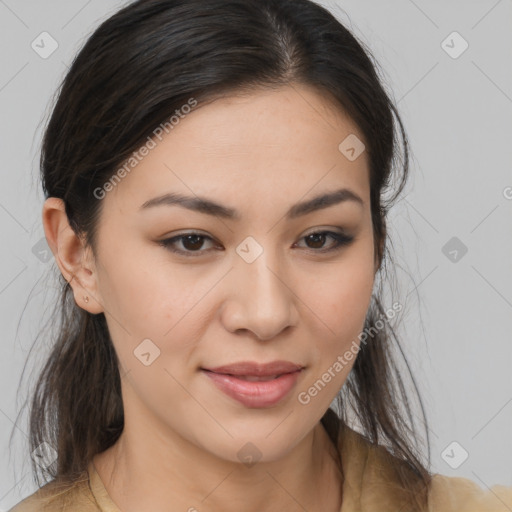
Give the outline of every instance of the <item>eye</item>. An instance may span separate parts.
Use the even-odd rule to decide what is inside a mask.
[[[336,251],[350,244],[354,239],[354,237],[341,233],[330,231],[316,231],[304,236],[303,239],[309,242],[308,249],[312,249],[312,252],[318,252],[322,253]],[[330,247],[324,248],[325,241],[330,238],[334,241]]]
[[[198,256],[202,253],[209,252],[209,250],[200,250],[203,246],[205,240],[214,241],[211,237],[197,233],[190,232],[160,241],[159,244],[163,246],[172,252],[189,256],[194,257]],[[181,242],[182,246],[186,250],[175,248],[177,242]]]
[[[204,253],[210,252],[212,248],[204,249],[205,241],[214,242],[211,237],[199,233],[189,232],[158,242],[159,244],[172,252],[189,257],[196,257]],[[339,250],[343,247],[349,245],[355,238],[346,234],[326,230],[313,232],[301,238],[308,244],[306,248],[315,253],[324,253]],[[330,237],[333,241],[329,247],[325,248],[325,243]],[[184,248],[176,248],[178,243]]]

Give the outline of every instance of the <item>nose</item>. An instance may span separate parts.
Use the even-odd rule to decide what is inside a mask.
[[[298,318],[297,297],[293,290],[294,286],[288,275],[281,271],[274,258],[269,258],[265,250],[254,262],[248,263],[240,258],[235,261],[233,269],[229,272],[227,285],[229,289],[222,310],[221,319],[226,329],[232,332],[249,331],[261,340],[268,340],[275,337],[288,327],[297,325]]]

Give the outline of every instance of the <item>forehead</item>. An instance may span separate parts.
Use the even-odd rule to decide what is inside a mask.
[[[306,86],[293,85],[274,90],[258,90],[242,95],[227,96],[191,109],[179,116],[179,121],[159,139],[153,138],[155,145],[106,196],[107,203],[114,204],[125,211],[138,209],[146,200],[169,191],[211,197],[239,209],[258,201],[263,201],[275,204],[288,204],[302,198],[342,186],[350,188],[366,201],[369,196],[368,158],[365,150],[356,160],[349,160],[340,149],[340,144],[349,137],[364,140],[357,126],[332,101],[315,90]]]

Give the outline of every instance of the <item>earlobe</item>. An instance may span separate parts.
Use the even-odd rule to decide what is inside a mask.
[[[54,256],[56,262],[63,276],[72,288],[77,305],[92,314],[96,314],[104,311],[101,299],[99,295],[92,251],[84,246],[83,240],[74,232],[69,223],[63,200],[55,197],[49,197],[43,205],[42,217],[43,225],[47,242]]]

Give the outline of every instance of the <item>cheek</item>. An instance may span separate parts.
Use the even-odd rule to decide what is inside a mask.
[[[116,329],[124,327],[124,336],[129,332],[137,336],[141,335],[146,336],[152,335],[158,338],[163,336],[185,315],[189,312],[200,299],[205,287],[211,279],[171,262],[165,249],[148,245],[141,249],[141,242],[124,242],[122,253],[114,247],[114,241],[110,239],[110,244],[103,253],[117,256],[105,262],[99,277],[101,298],[105,310],[113,323],[117,325]]]
[[[334,399],[346,380],[356,360],[360,344],[360,335],[364,328],[365,318],[370,304],[374,281],[374,269],[372,244],[360,244],[359,251],[347,252],[342,258],[323,272],[316,274],[314,280],[308,280],[309,286],[308,298],[313,313],[308,316],[316,326],[310,328],[312,337],[318,341],[311,347],[313,359],[310,377],[301,388],[298,398],[299,403],[313,407],[319,414]]]
[[[325,325],[338,342],[362,328],[370,302],[374,283],[374,276],[373,259],[364,256],[354,254],[326,270],[324,274],[316,273],[315,278],[308,280],[307,300],[306,302],[313,312]]]
[[[154,249],[135,259],[122,258],[110,263],[108,271],[101,275],[107,323],[123,372],[130,372],[130,378],[137,388],[144,389],[150,394],[164,383],[166,390],[172,388],[179,396],[179,386],[174,390],[172,377],[163,371],[166,369],[178,378],[188,366],[198,341],[205,337],[205,331],[212,320],[212,310],[207,309],[209,294],[224,273],[200,272],[199,267],[189,268],[171,263],[159,254],[155,259]],[[143,364],[149,359],[150,363],[147,367]]]
[[[203,335],[204,323],[197,318],[201,313],[201,299],[213,285],[212,279],[192,279],[190,273],[179,272],[178,267],[145,265],[140,258],[136,263],[121,259],[108,273],[104,282],[111,313],[106,315],[108,326],[121,367],[121,373],[131,385],[124,387],[126,407],[140,408],[142,403],[167,422],[171,420],[164,415],[170,410],[176,410],[179,404],[190,404],[191,397],[179,383],[184,381],[183,374],[188,365],[196,343]]]
[[[329,279],[321,279],[319,275],[311,287],[308,296],[314,312],[310,316],[317,327],[311,327],[312,338],[318,341],[310,347],[313,359],[310,374],[298,391],[297,398],[298,403],[309,408],[313,418],[320,418],[344,384],[356,360],[360,344],[360,335],[363,330],[367,311],[370,303],[374,280],[373,261],[363,256],[362,259],[346,260],[345,265],[337,264],[336,270],[330,269]]]

